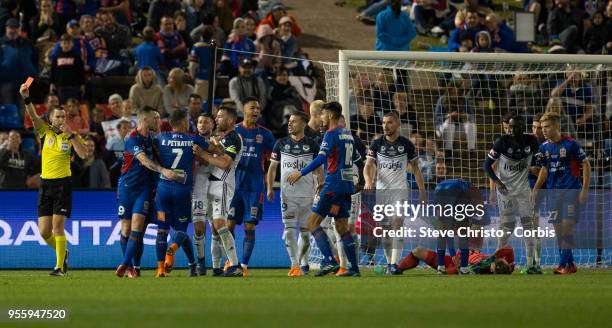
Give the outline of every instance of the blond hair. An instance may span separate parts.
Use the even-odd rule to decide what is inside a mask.
[[[319,115],[325,102],[322,100],[316,100],[311,103],[309,108],[310,114],[311,115]]]
[[[553,123],[559,124],[560,122],[560,115],[556,113],[552,112],[547,112],[543,114],[539,121],[541,123],[546,122],[544,121],[549,121]]]

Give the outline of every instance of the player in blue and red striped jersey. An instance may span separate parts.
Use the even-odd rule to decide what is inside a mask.
[[[123,277],[127,274],[131,279],[138,276],[132,265],[132,261],[136,253],[140,252],[139,248],[142,248],[142,241],[146,218],[149,214],[154,186],[153,172],[160,173],[168,179],[177,179],[177,174],[160,166],[153,158],[153,135],[151,130],[156,130],[159,125],[160,116],[156,110],[150,107],[145,107],[138,112],[138,127],[127,136],[125,143],[124,162],[118,184],[118,214],[121,220],[131,219],[131,230],[129,239],[127,243],[123,261],[118,267],[115,273],[118,277]]]
[[[578,219],[580,204],[584,204],[588,199],[588,194],[591,170],[591,166],[581,145],[569,136],[562,135],[560,131],[560,115],[553,113],[545,113],[540,120],[542,131],[547,141],[540,146],[539,163],[541,167],[538,178],[532,192],[532,200],[536,200],[541,187],[545,182],[548,190],[546,200],[549,216],[549,220],[554,226],[560,253],[560,259],[559,266],[554,270],[554,274],[571,274],[577,271],[572,255],[574,226]],[[580,171],[582,167],[582,182]]]
[[[349,130],[339,125],[342,109],[341,105],[335,101],[323,105],[323,113],[321,117],[324,125],[329,127],[323,138],[318,156],[306,167],[300,171],[294,172],[287,177],[287,181],[291,184],[296,183],[303,176],[308,174],[323,164],[325,169],[324,185],[308,219],[308,227],[324,257],[321,265],[321,269],[315,276],[322,276],[338,270],[339,266],[333,256],[328,237],[319,224],[327,216],[334,217],[337,231],[340,235],[342,244],[350,266],[347,271],[337,276],[356,276],[360,275],[355,247],[355,243],[348,225],[349,212],[351,208],[351,196],[355,191],[353,180],[353,162],[362,160],[355,148],[352,134]]]
[[[235,125],[235,131],[243,138],[243,153],[236,170],[236,189],[230,206],[229,225],[230,230],[233,234],[236,225],[244,224],[245,233],[243,243],[243,254],[241,263],[243,275],[247,276],[247,267],[255,245],[255,228],[262,217],[264,194],[265,189],[264,180],[265,173],[264,168],[264,160],[272,153],[276,141],[271,132],[257,123],[261,110],[258,99],[254,97],[247,97],[243,103],[244,121]]]
[[[199,134],[192,135],[188,134],[189,126],[188,115],[186,111],[179,110],[172,113],[170,117],[172,132],[163,132],[155,138],[154,144],[159,153],[160,165],[173,171],[183,177],[182,181],[169,180],[161,176],[158,183],[156,194],[156,202],[158,230],[157,251],[158,267],[156,277],[163,277],[174,268],[174,255],[178,248],[182,247],[189,261],[190,276],[197,276],[196,265],[191,238],[187,234],[187,228],[191,220],[191,195],[193,184],[193,168],[195,156],[192,149],[195,144],[206,151],[213,151],[213,145],[209,147],[209,143]],[[166,239],[171,226],[174,231],[172,243],[167,250],[161,246]]]

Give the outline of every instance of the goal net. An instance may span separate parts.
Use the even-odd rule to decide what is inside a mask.
[[[496,138],[503,133],[502,119],[507,112],[514,111],[525,118],[527,132],[532,132],[534,118],[540,113],[553,111],[561,114],[561,132],[571,136],[582,145],[592,166],[589,199],[582,207],[575,230],[575,262],[583,266],[610,265],[612,257],[612,176],[610,160],[612,149],[611,119],[612,113],[612,60],[604,56],[587,56],[394,52],[341,51],[339,63],[324,63],[327,100],[341,101],[349,126],[367,145],[383,133],[381,121],[385,112],[395,110],[399,113],[401,121],[401,134],[410,139],[418,151],[418,163],[429,191],[435,190],[436,183],[444,177],[465,179],[478,187],[485,199],[489,199],[489,182],[482,168],[486,156]],[[360,215],[362,262],[382,264],[386,263],[376,239],[364,232],[371,221],[363,207]],[[555,238],[542,238],[542,265],[557,264],[559,253]],[[510,241],[519,265],[525,262],[524,242],[519,238],[512,237]],[[435,247],[433,240],[427,241],[405,238],[404,253],[417,246]],[[487,227],[496,227],[500,224],[497,203],[488,203],[491,222]],[[539,220],[540,227],[552,229],[547,212],[543,206]],[[497,238],[485,238],[483,252],[493,252],[497,244]],[[413,175],[407,174],[408,182],[413,191],[417,190]],[[311,261],[319,258],[318,250],[314,247]]]

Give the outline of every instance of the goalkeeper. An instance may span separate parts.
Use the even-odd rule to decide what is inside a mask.
[[[470,251],[468,259],[470,273],[477,274],[511,274],[514,270],[514,250],[510,247],[505,247],[497,250],[494,254],[484,254],[474,250]],[[417,267],[420,261],[424,261],[430,268],[436,269],[439,262],[438,255],[434,250],[421,247],[417,247],[401,260],[397,268],[402,272]],[[443,259],[446,274],[458,274],[457,266],[462,259],[461,252],[457,252],[455,256],[445,255]]]

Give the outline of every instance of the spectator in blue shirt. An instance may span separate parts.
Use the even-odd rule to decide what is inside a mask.
[[[18,35],[19,22],[16,19],[12,18],[6,21],[5,30],[5,35],[0,40],[0,98],[2,102],[12,104],[17,103],[18,88],[20,84],[24,82],[28,76],[37,76],[38,72],[37,68],[38,62],[38,53],[36,49],[28,39],[22,38]]]
[[[448,42],[448,50],[454,52],[458,51],[461,46],[461,35],[467,32],[471,35],[473,40],[476,40],[476,34],[481,31],[484,30],[484,26],[479,23],[480,19],[478,13],[475,11],[469,11],[466,16],[466,21],[463,27],[459,28],[455,28],[451,33]]]
[[[401,0],[391,0],[387,8],[379,14],[376,19],[376,42],[375,49],[378,51],[406,51],[410,50],[410,43],[416,36],[415,26],[410,19],[409,15],[401,10]]]
[[[212,55],[210,44],[214,31],[213,26],[205,26],[202,33],[201,40],[195,43],[194,47],[191,49],[189,57],[189,71],[191,76],[195,78],[195,87],[196,93],[203,99],[207,99],[207,94],[209,82],[209,77],[210,63]]]
[[[485,24],[491,36],[492,42],[491,48],[498,48],[507,52],[522,53],[528,52],[528,49],[525,43],[515,41],[515,37],[514,33],[506,23],[505,21],[501,20],[497,14],[491,13],[486,16],[485,20]]]
[[[135,48],[135,52],[136,66],[138,69],[142,69],[148,66],[152,68],[156,73],[159,73],[159,65],[164,65],[164,57],[163,57],[160,49],[157,45],[155,41],[155,32],[153,28],[148,26],[143,29],[143,41],[145,41]]]

